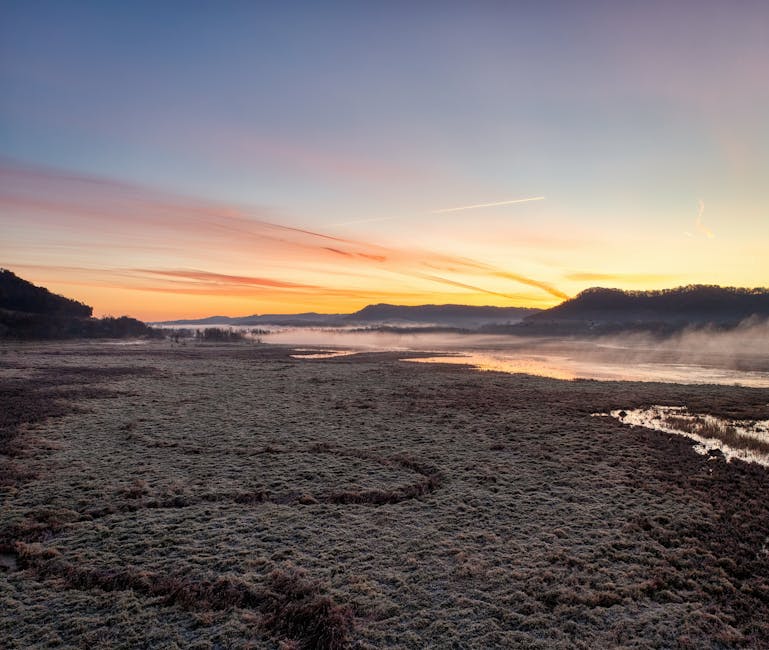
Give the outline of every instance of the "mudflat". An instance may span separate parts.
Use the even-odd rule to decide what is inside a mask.
[[[693,412],[738,419],[769,420],[769,390],[722,386],[561,380],[478,371],[459,366],[403,363],[395,353],[369,353],[326,358],[298,358],[290,347],[246,344],[174,346],[163,342],[132,346],[79,343],[6,345],[0,350],[0,635],[3,647],[328,648],[492,648],[769,648],[769,471],[763,466],[694,453],[692,440],[591,415],[654,405],[686,406]]]

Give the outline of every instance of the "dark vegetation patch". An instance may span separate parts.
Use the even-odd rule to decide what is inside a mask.
[[[74,317],[58,314],[45,314],[11,311],[0,308],[0,339],[33,341],[33,340],[92,339],[134,338],[157,339],[164,337],[160,330],[149,327],[139,320],[125,316],[96,318],[84,317]]]
[[[53,379],[31,379],[0,380],[0,403],[3,407],[0,411],[0,489],[15,488],[36,477],[36,472],[30,469],[20,460],[22,457],[40,450],[39,440],[24,434],[28,427],[48,419],[82,411],[81,400],[114,397],[120,394],[116,391],[100,387],[61,384]]]
[[[254,610],[260,614],[260,626],[275,634],[297,641],[301,648],[334,650],[348,647],[352,630],[353,614],[350,608],[337,604],[328,596],[320,583],[310,580],[303,571],[293,567],[274,570],[267,575],[262,586],[255,586],[232,576],[197,577],[184,574],[166,575],[129,568],[93,568],[76,565],[61,558],[58,551],[33,544],[18,542],[16,546],[17,562],[22,569],[32,569],[38,577],[59,580],[64,588],[85,590],[98,589],[103,591],[130,590],[141,595],[162,599],[163,604],[194,610],[213,611],[241,608]]]
[[[693,455],[671,456],[666,465],[659,465],[657,476],[645,480],[641,488],[654,485],[654,478],[673,493],[704,505],[713,516],[706,521],[699,518],[672,520],[651,514],[635,520],[627,531],[631,534],[645,534],[658,542],[666,565],[651,576],[654,593],[672,598],[695,599],[707,604],[704,608],[711,614],[727,615],[734,627],[742,631],[740,642],[735,647],[762,648],[769,647],[769,502],[767,498],[767,470],[759,466],[738,461],[709,460]],[[639,429],[635,436],[648,439],[655,437],[653,432]]]
[[[44,365],[37,368],[38,372],[47,373],[41,380],[45,383],[66,383],[74,381],[81,383],[92,383],[107,380],[138,376],[156,376],[159,372],[157,368],[146,366],[92,366],[70,365]]]
[[[33,380],[5,380],[0,383],[0,402],[4,406],[0,411],[0,454],[7,456],[15,456],[18,450],[15,445],[22,425],[36,423],[51,417],[60,416],[72,411],[72,405],[68,405],[56,400],[52,387],[42,388],[38,382]]]
[[[40,450],[34,445],[40,441],[27,435],[28,427],[46,420],[82,411],[80,400],[116,397],[124,393],[99,385],[95,386],[89,384],[130,376],[155,374],[155,368],[141,367],[46,366],[37,370],[35,378],[0,379],[0,403],[3,407],[0,411],[0,490],[18,489],[25,483],[36,478],[38,474],[24,465],[23,458]],[[22,521],[11,524],[6,523],[0,530],[0,552],[9,552],[17,540],[38,541],[48,539],[79,514],[43,509]]]
[[[245,341],[247,338],[244,333],[238,330],[213,327],[195,331],[195,339],[199,341],[216,343]]]
[[[38,369],[34,378],[0,378],[0,403],[3,407],[0,411],[0,462],[7,463],[9,457],[18,456],[23,448],[22,433],[25,427],[53,418],[76,412],[83,408],[75,400],[115,397],[123,393],[101,386],[89,385],[131,376],[153,375],[158,371],[154,368],[146,367],[45,366]],[[5,480],[0,478],[0,484],[11,485],[16,483]]]
[[[626,389],[622,389],[621,393],[629,398],[629,404],[618,403],[614,398],[620,391],[610,393],[607,397],[611,397],[612,401],[604,400],[603,405],[607,407],[607,411],[622,407],[645,408],[658,404],[676,406],[686,406],[690,412],[707,414],[726,419],[762,420],[769,419],[769,396],[766,389],[715,386],[711,385],[699,386],[690,386],[657,384],[643,385],[630,384]]]
[[[483,372],[488,377],[483,381],[458,381],[452,383],[450,392],[427,387],[414,387],[393,390],[389,396],[416,413],[430,413],[445,410],[480,414],[503,414],[511,409],[550,408],[582,417],[597,412],[608,412],[620,408],[646,408],[658,404],[677,406],[686,405],[690,411],[728,419],[760,420],[769,419],[769,395],[766,389],[704,385],[667,384],[648,382],[610,382],[587,380],[561,381],[535,376],[519,375],[522,385],[511,391],[511,383],[516,382],[515,376],[492,372]],[[467,376],[469,367],[425,364],[425,368],[416,367],[416,371],[429,374],[439,368],[441,374]]]

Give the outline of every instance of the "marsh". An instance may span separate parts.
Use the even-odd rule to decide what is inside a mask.
[[[7,408],[3,428],[3,497],[1,551],[9,559],[0,578],[0,618],[7,646],[112,647],[423,647],[427,646],[496,647],[769,647],[768,474],[763,466],[697,455],[690,440],[590,414],[654,404],[687,405],[692,412],[752,420],[769,419],[769,393],[764,389],[731,386],[557,380],[538,376],[475,371],[458,365],[403,363],[404,352],[368,352],[324,358],[295,358],[303,353],[287,346],[242,343],[177,346],[156,341],[142,346],[109,346],[84,343],[6,346],[0,358],[0,374]]]

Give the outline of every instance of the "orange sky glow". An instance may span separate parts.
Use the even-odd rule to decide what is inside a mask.
[[[373,242],[333,227],[325,232],[289,223],[285,217],[272,211],[184,197],[105,179],[5,163],[0,169],[0,214],[16,216],[7,222],[2,253],[5,267],[52,290],[91,304],[98,315],[130,315],[149,320],[260,313],[296,313],[309,310],[331,313],[348,313],[371,303],[505,305],[547,307],[557,304],[583,288],[594,284],[652,287],[687,283],[687,272],[673,262],[660,265],[670,273],[584,271],[594,266],[598,249],[602,267],[626,268],[628,260],[620,243],[607,242],[605,238],[570,238],[567,229],[552,236],[527,228],[507,229],[486,213],[469,220],[412,223],[413,236],[383,234]],[[461,211],[482,213],[493,205],[460,206]],[[562,261],[539,260],[554,256]]]

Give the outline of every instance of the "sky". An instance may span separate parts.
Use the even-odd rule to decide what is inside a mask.
[[[550,307],[592,286],[651,289],[701,283],[752,287],[769,285],[769,3],[763,1],[519,2],[89,2],[0,1],[0,266],[51,290],[93,305],[97,315],[131,315],[146,320],[314,311],[345,314],[376,302]]]

